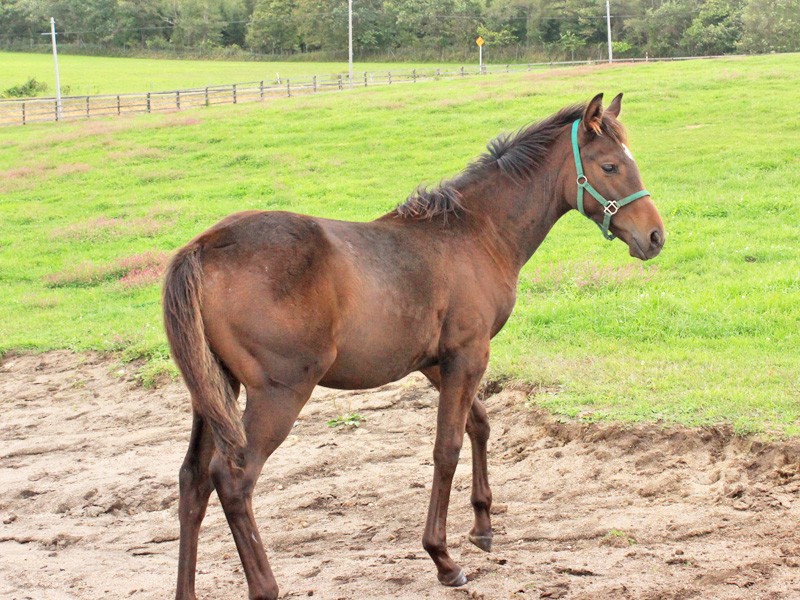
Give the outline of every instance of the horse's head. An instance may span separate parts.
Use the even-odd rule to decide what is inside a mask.
[[[665,233],[662,220],[649,194],[645,189],[636,162],[625,144],[625,132],[618,119],[621,107],[622,94],[617,95],[605,111],[602,106],[602,94],[597,94],[587,106],[581,119],[573,124],[571,138],[574,172],[571,182],[567,187],[567,200],[571,206],[598,224],[607,239],[612,240],[616,236],[628,244],[631,256],[646,260],[658,255],[665,241]]]

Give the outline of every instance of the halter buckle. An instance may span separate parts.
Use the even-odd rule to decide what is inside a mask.
[[[583,186],[588,182],[588,178],[584,175],[579,175],[577,178],[576,182],[578,186]]]
[[[612,200],[607,202],[609,203],[604,207],[604,213],[610,216],[614,215],[618,212],[619,208],[617,201]]]

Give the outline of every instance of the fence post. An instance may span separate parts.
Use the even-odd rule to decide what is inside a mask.
[[[287,77],[286,83],[287,89],[287,97],[291,97],[290,81]]]
[[[26,126],[26,107],[25,102],[21,102],[22,116],[22,124]]]
[[[116,102],[117,108],[117,112],[118,116],[121,115],[121,104],[120,97],[118,94],[116,97],[117,104]]]
[[[506,67],[506,73],[509,73],[510,71],[510,65],[507,64]]]
[[[414,69],[413,68],[412,73],[413,82],[416,83],[417,77],[416,69]]]
[[[461,76],[464,76],[465,74],[465,70],[463,65],[461,68]]]
[[[318,76],[314,75],[312,80],[313,82],[313,92],[317,93],[317,77]]]
[[[55,115],[55,121],[59,121],[59,119],[58,100],[54,101]]]
[[[392,85],[392,76],[390,70],[388,73],[388,84]]]
[[[180,110],[180,91],[176,90],[176,106],[177,110]]]
[[[366,72],[364,72],[364,86],[367,87],[368,85],[368,73]]]
[[[342,76],[340,73],[338,76],[338,89],[341,91],[343,89]]]
[[[436,75],[437,77],[441,77],[441,72],[440,68],[437,68],[436,71]]]
[[[232,94],[233,104],[237,104],[237,97],[236,84],[232,84]]]
[[[90,97],[88,96],[87,95],[85,103],[85,107],[86,117],[89,118],[90,114]]]
[[[208,107],[209,105],[209,88],[207,87],[205,87],[205,91],[204,95],[205,99],[205,106]]]
[[[532,70],[532,66],[529,62],[528,65],[528,69],[526,70],[530,71]]]
[[[260,100],[262,100],[263,102],[264,96],[264,82],[265,81],[261,80],[259,86]]]
[[[146,112],[149,113],[151,112],[151,94],[149,91],[146,95]]]

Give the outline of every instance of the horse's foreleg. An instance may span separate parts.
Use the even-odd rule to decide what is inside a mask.
[[[247,439],[244,467],[239,469],[216,453],[211,463],[211,475],[234,538],[247,580],[250,600],[274,600],[278,598],[278,587],[270,566],[252,511],[252,495],[255,484],[267,459],[289,434],[297,416],[310,395],[314,385],[310,384],[301,391],[292,390],[286,387],[265,386],[259,389],[248,389],[247,407],[244,414],[244,422]]]
[[[478,547],[487,552],[491,551],[493,533],[491,525],[490,512],[492,495],[488,480],[487,445],[490,433],[490,428],[487,414],[482,402],[476,397],[473,402],[467,422],[466,429],[471,441],[472,459],[472,487],[471,498],[475,519],[473,527],[469,535],[470,541]]]
[[[210,494],[213,488],[209,472],[209,464],[214,451],[214,446],[210,429],[203,419],[195,412],[193,416],[193,424],[189,447],[179,473],[180,491],[179,509],[180,531],[179,561],[176,600],[195,600],[195,590],[194,592],[198,539],[201,523],[205,514]]]
[[[434,449],[434,476],[430,502],[423,540],[423,545],[437,566],[438,578],[442,584],[450,586],[464,585],[467,580],[463,570],[453,561],[448,552],[446,541],[446,523],[451,487],[461,448],[468,415],[488,358],[488,349],[481,348],[451,356],[441,365],[440,400],[437,419],[436,439]]]
[[[484,551],[491,551],[493,533],[491,525],[490,512],[492,495],[488,480],[487,445],[490,433],[490,428],[487,414],[483,404],[477,397],[473,400],[466,425],[466,431],[470,438],[472,457],[472,485],[471,502],[475,516],[475,521],[469,536],[470,541]],[[438,391],[441,386],[441,375],[438,365],[421,371]]]

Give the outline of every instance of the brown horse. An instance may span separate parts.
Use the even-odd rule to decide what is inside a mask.
[[[252,511],[252,491],[266,460],[284,440],[315,386],[352,389],[376,387],[420,370],[439,391],[432,492],[422,543],[435,563],[441,584],[458,587],[467,581],[464,572],[447,552],[446,521],[452,480],[466,430],[472,445],[474,524],[468,538],[482,550],[491,550],[492,534],[486,449],[489,432],[486,410],[475,395],[489,358],[490,339],[501,330],[514,307],[518,274],[562,214],[576,208],[628,245],[631,255],[644,260],[657,256],[665,240],[662,221],[641,181],[637,166],[624,144],[625,132],[619,121],[621,94],[603,111],[601,93],[585,106],[567,108],[510,136],[502,136],[489,143],[488,152],[453,179],[432,190],[420,189],[390,214],[368,223],[341,222],[282,212],[252,211],[231,215],[180,249],[169,266],[164,289],[165,327],[173,354],[191,394],[194,418],[189,448],[180,472],[180,540],[177,599],[193,599],[198,535],[211,491],[216,489],[234,537],[253,599],[277,599],[278,590]],[[247,403],[242,417],[236,406],[241,384],[247,389]]]

